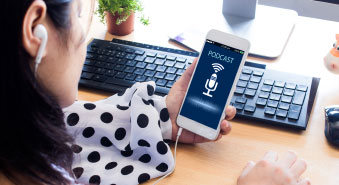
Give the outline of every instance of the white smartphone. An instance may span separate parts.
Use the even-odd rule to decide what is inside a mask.
[[[211,140],[216,139],[220,131],[220,123],[225,117],[225,110],[227,105],[229,104],[233,94],[243,66],[247,57],[250,45],[248,40],[232,35],[215,30],[212,30],[208,32],[203,48],[201,52],[183,102],[181,106],[179,114],[177,118],[177,124],[183,128]]]

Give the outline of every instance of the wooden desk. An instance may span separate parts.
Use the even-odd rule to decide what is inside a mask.
[[[323,58],[327,53],[335,40],[335,34],[339,32],[339,24],[335,22],[299,17],[293,32],[282,56],[274,60],[266,60],[249,57],[249,60],[264,63],[270,68],[311,76],[321,77],[321,81],[306,132],[297,132],[264,124],[254,124],[249,121],[232,121],[233,128],[231,133],[218,142],[190,145],[179,144],[177,156],[177,166],[174,173],[169,177],[163,180],[160,184],[193,185],[211,185],[220,184],[231,185],[236,184],[237,178],[245,164],[250,160],[258,161],[267,150],[273,150],[282,154],[290,149],[295,151],[308,162],[308,168],[304,176],[309,177],[314,185],[339,185],[339,149],[329,145],[324,135],[324,107],[335,104],[339,104],[339,76],[332,75],[325,68],[323,64]],[[216,21],[207,21],[220,16],[222,1],[214,2],[188,0],[184,1],[174,0],[169,1],[159,0],[149,0],[144,2],[146,15],[150,16],[151,25],[145,27],[136,22],[135,32],[127,36],[119,38],[135,41],[175,48],[168,40],[167,34],[175,28],[201,23],[210,24],[211,28],[217,28]],[[93,23],[88,38],[92,37],[109,40],[114,37],[106,33],[106,27],[99,22],[98,18],[94,17]],[[79,100],[95,101],[106,97],[112,94],[85,89],[79,89]],[[150,184],[155,181],[151,181],[145,184]]]

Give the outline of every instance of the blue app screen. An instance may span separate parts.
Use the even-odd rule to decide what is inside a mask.
[[[214,129],[217,129],[224,107],[230,92],[239,67],[244,53],[245,52],[207,39],[205,44],[198,63],[184,102],[180,114],[181,115]]]

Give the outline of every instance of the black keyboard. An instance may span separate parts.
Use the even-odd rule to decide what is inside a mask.
[[[121,92],[132,85],[136,82],[155,81],[157,85],[155,93],[159,95],[166,95],[175,82],[184,72],[200,53],[167,48],[151,45],[115,39],[109,41],[94,39],[88,46],[86,59],[79,84],[81,86],[113,92]],[[231,104],[236,107],[237,111],[236,118],[242,118],[300,129],[306,129],[320,79],[266,69],[265,65],[248,62],[246,62],[236,88]]]

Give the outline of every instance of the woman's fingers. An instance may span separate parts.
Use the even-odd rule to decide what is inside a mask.
[[[274,162],[278,160],[278,156],[277,152],[271,151],[269,151],[264,155],[263,160],[268,160],[266,161]]]
[[[296,179],[298,179],[305,171],[307,167],[306,161],[302,159],[298,159],[293,165],[292,167],[291,165],[291,169],[290,167],[291,172]]]
[[[228,121],[224,120],[221,122],[220,129],[221,136],[222,135],[226,135],[230,132],[232,127],[231,126],[231,125]]]
[[[279,159],[278,162],[278,164],[282,166],[282,167],[289,168],[296,162],[297,158],[297,156],[295,152],[289,151],[284,157]]]
[[[235,107],[231,106],[227,106],[225,113],[226,111],[226,118],[224,119],[228,120],[232,120],[235,116],[236,114],[236,110]]]

